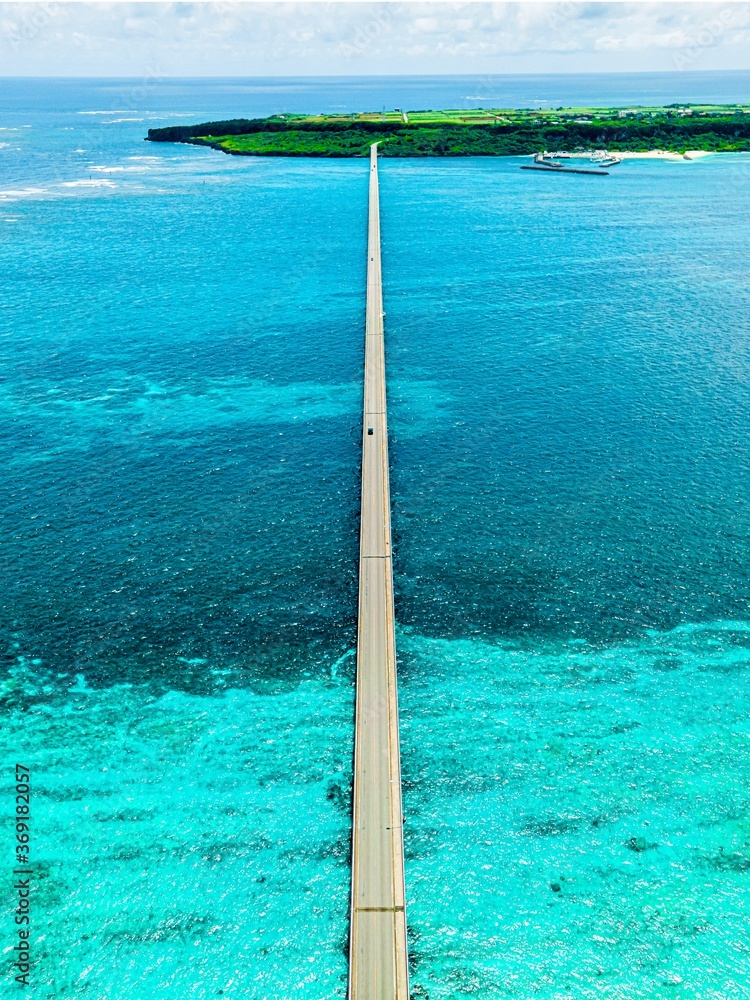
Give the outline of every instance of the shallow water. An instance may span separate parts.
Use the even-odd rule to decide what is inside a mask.
[[[113,116],[78,112],[124,108],[122,85],[77,84],[46,100],[37,83],[6,93],[0,213],[4,543],[1,549],[4,754],[33,768],[35,825],[34,976],[39,996],[343,997],[346,977],[366,174],[360,162],[247,160],[189,147],[144,145],[145,126],[188,116],[197,88],[173,85],[169,105]],[[604,179],[521,173],[517,159],[382,162],[381,178],[412,994],[416,997],[748,998],[744,887],[750,875],[747,728],[750,604],[748,530],[750,172],[743,155],[686,163],[625,162]],[[260,113],[305,99],[303,83],[266,93],[206,87],[201,107],[212,113]],[[319,102],[351,99],[331,85],[307,93]],[[419,94],[443,94],[433,80]]]
[[[747,675],[750,646],[747,623],[720,622],[645,636],[642,641],[593,649],[587,643],[486,643],[476,639],[441,640],[406,634],[400,644],[411,677],[402,695],[410,911],[414,996],[736,998],[747,997],[747,920],[742,905],[750,864],[748,836]]]

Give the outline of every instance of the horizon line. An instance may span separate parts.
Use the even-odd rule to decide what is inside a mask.
[[[678,76],[684,78],[694,76],[711,76],[731,74],[750,74],[750,67],[707,70],[641,70],[583,71],[488,73],[441,73],[433,74],[411,73],[345,74],[309,74],[305,75],[265,74],[252,76],[203,74],[190,76],[173,74],[165,74],[160,76],[126,75],[105,76],[90,74],[51,75],[25,74],[0,74],[0,80],[113,80],[142,81],[147,78],[152,84],[172,80],[348,80],[381,79],[504,79],[524,77],[541,77],[646,76]]]

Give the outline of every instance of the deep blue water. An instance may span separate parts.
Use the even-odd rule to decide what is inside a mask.
[[[2,509],[3,750],[34,770],[34,973],[39,996],[337,997],[345,993],[366,197],[365,163],[237,158],[190,147],[144,144],[149,124],[281,111],[478,105],[481,86],[497,105],[747,100],[748,74],[675,74],[671,76],[350,81],[3,81],[0,91],[0,278]],[[415,998],[746,998],[749,974],[742,896],[749,873],[747,691],[750,660],[750,374],[749,327],[750,167],[744,155],[689,162],[626,161],[602,179],[527,174],[515,159],[382,162],[381,187],[410,942]]]

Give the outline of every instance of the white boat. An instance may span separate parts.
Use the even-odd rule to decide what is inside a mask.
[[[590,157],[592,163],[596,163],[597,166],[605,167],[616,165],[621,162],[621,158],[609,153],[605,150],[595,150]]]

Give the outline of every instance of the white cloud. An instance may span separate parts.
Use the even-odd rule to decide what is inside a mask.
[[[292,75],[549,72],[674,70],[674,54],[690,48],[692,69],[750,68],[750,3],[613,3],[609,2],[513,3],[316,3],[60,3],[50,0],[42,3],[0,3],[0,75],[78,75],[139,77],[156,71],[163,76]]]

